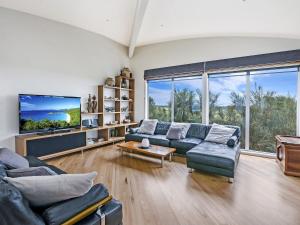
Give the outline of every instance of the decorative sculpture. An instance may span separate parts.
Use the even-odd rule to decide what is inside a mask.
[[[97,108],[97,102],[95,94],[92,98],[92,113],[95,113]]]
[[[87,109],[88,113],[91,113],[92,111],[92,98],[90,93],[88,98],[87,105]]]

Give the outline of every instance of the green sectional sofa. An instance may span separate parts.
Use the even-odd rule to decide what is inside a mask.
[[[178,154],[185,155],[187,159],[187,166],[191,171],[194,169],[228,177],[230,182],[232,182],[234,177],[240,154],[240,128],[236,126],[225,125],[228,127],[235,128],[236,130],[231,138],[228,142],[227,145],[210,142],[205,141],[205,138],[209,132],[211,125],[206,125],[198,123],[191,123],[190,127],[187,133],[186,138],[178,140],[170,140],[165,137],[171,124],[170,122],[158,122],[155,130],[154,135],[142,134],[138,133],[138,128],[131,129],[130,133],[125,135],[125,141],[134,141],[141,142],[143,138],[148,138],[151,144],[176,148],[176,153]]]

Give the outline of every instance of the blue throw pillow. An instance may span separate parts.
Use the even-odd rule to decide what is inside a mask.
[[[182,131],[183,129],[179,127],[170,127],[166,136],[167,139],[174,140],[180,140],[182,135]]]

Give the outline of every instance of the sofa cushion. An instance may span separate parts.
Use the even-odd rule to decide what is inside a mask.
[[[172,122],[170,127],[169,129],[174,127],[181,128],[182,128],[182,131],[181,138],[186,138],[187,133],[190,127],[190,123],[186,123]]]
[[[235,131],[232,136],[237,136],[238,139],[240,139],[241,133],[240,127],[239,126],[229,125],[223,125],[230,128],[234,128],[235,130]],[[207,124],[206,134],[206,136],[209,132],[212,126],[212,124],[208,125]]]
[[[171,123],[169,122],[158,122],[156,126],[156,128],[154,134],[165,135],[166,135],[171,125]]]
[[[0,179],[0,225],[11,225],[24,224],[37,225],[41,225],[45,224],[43,220],[37,215],[33,212],[29,205],[28,201],[26,200],[18,189],[9,183],[5,182],[5,181]]]
[[[201,143],[202,140],[197,138],[184,138],[186,139],[175,140],[171,140],[170,144],[170,148],[171,147],[178,149],[181,149],[187,151],[191,149],[197,145]]]
[[[158,120],[156,119],[146,119],[148,120],[144,119],[142,123],[137,132],[143,134],[148,134],[153,135],[155,131]]]
[[[24,157],[28,160],[29,164],[30,167],[34,167],[45,166],[49,168],[55,172],[57,174],[65,174],[67,173],[62,170],[52,165],[48,165],[48,164],[41,160],[36,157],[32,156],[26,156]]]
[[[129,133],[133,134],[138,132],[139,127],[135,127],[133,128],[129,128]]]
[[[234,147],[238,142],[239,141],[237,136],[232,136],[227,142],[227,146],[232,147]]]
[[[206,125],[198,123],[192,123],[189,129],[186,137],[189,138],[195,138],[202,139],[204,140],[207,134],[207,131],[208,127]]]
[[[205,141],[207,141],[222,144],[227,144],[228,141],[233,134],[234,134],[235,130],[234,128],[230,128],[223,125],[215,124],[213,124],[208,134],[205,139]]]
[[[43,217],[47,223],[47,224],[52,225],[58,225],[62,224],[67,220],[73,217],[82,211],[95,204],[105,198],[109,196],[108,189],[101,184],[96,184],[85,194],[79,197],[56,203],[52,205],[43,212]]]
[[[170,127],[168,131],[166,137],[168,138],[166,139],[173,140],[180,140],[181,138],[182,132],[182,128],[178,127]]]
[[[0,180],[1,182],[2,178],[7,176],[6,170],[9,169],[5,166],[6,165],[0,162]]]
[[[143,138],[148,138],[152,135],[142,134],[136,133],[134,134],[126,134],[125,136],[125,140],[126,142],[131,141],[141,142]]]
[[[239,145],[238,145],[233,148],[229,147],[226,145],[209,142],[204,141],[187,152],[187,160],[189,161],[215,167],[228,169],[230,170],[234,170],[239,157],[240,151]]]
[[[13,177],[13,178],[17,177],[32,176],[42,176],[53,175],[57,175],[54,171],[49,168],[45,166],[41,166],[39,167],[35,167],[23,168],[7,170],[6,172],[7,172],[8,177]]]
[[[93,185],[93,181],[98,173],[92,171],[91,173],[81,174],[67,174],[47,176],[26,177],[10,178],[8,177],[2,178],[10,183],[20,190],[32,206],[38,207],[42,207],[61,201],[81,196],[87,193]]]
[[[150,144],[155,145],[156,145],[162,146],[169,147],[170,142],[166,137],[166,135],[153,135],[149,137]]]
[[[5,148],[0,148],[0,161],[1,161],[9,168],[15,169],[18,168],[27,168],[29,167],[29,163],[28,162],[25,158],[21,156],[9,149]]]

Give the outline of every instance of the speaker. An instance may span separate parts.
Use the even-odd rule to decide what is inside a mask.
[[[69,150],[86,146],[86,134],[85,132],[81,132],[79,133],[74,133],[55,136],[36,139],[29,140],[26,142],[27,154],[32,156],[39,157],[43,156],[57,153]]]

